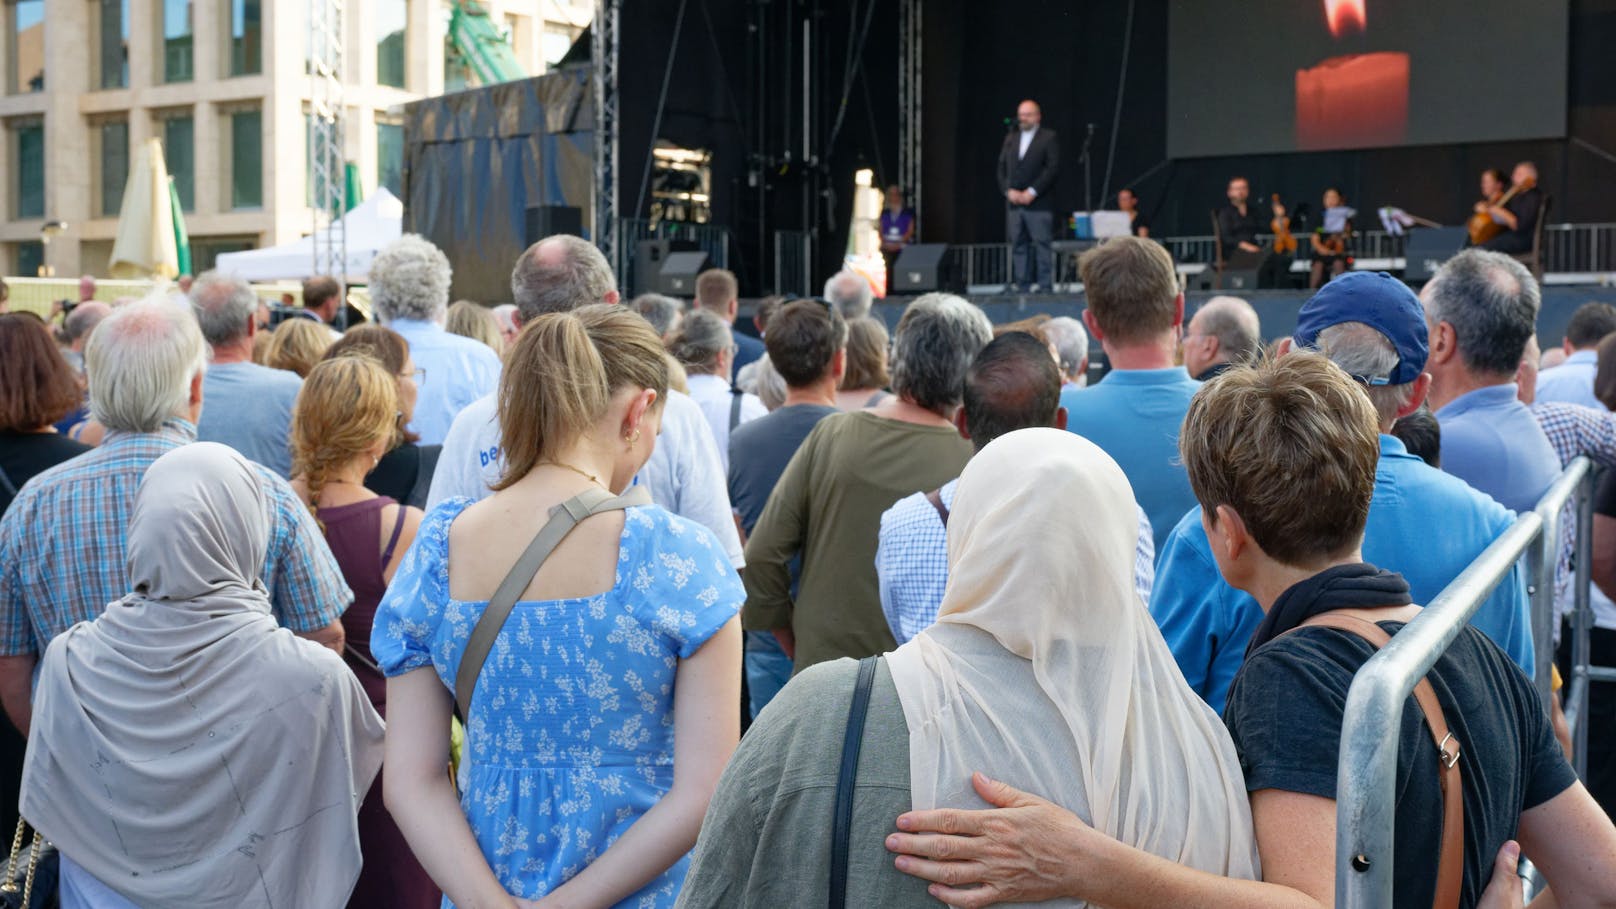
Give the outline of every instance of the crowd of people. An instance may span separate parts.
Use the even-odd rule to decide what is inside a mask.
[[[1323,283],[1301,308],[1294,332],[1270,346],[1249,303],[1218,296],[1189,313],[1168,251],[1142,236],[1117,237],[1082,255],[1082,315],[996,325],[966,298],[934,292],[908,301],[889,331],[859,275],[834,274],[819,298],[766,297],[744,325],[734,274],[702,273],[692,302],[650,294],[625,302],[603,255],[575,236],[542,239],[513,262],[509,308],[450,301],[450,262],[427,240],[409,234],[375,257],[369,280],[374,320],[337,333],[338,284],[311,279],[300,312],[272,326],[252,286],[221,272],[118,306],[84,302],[55,327],[27,313],[0,314],[0,796],[57,849],[62,906],[557,907],[907,905],[1328,906],[1334,901],[1336,768],[1346,692],[1357,669],[1538,500],[1573,458],[1616,466],[1616,306],[1586,304],[1550,356],[1537,351],[1538,283],[1505,254],[1461,252],[1418,292],[1386,274],[1348,272]],[[1613,906],[1616,891],[1616,694],[1592,685],[1586,779],[1572,771],[1565,719],[1539,697],[1528,576],[1519,565],[1493,591],[1404,708],[1397,756],[1396,906],[1519,906],[1521,858],[1537,867],[1558,906]],[[1595,663],[1616,663],[1616,481],[1603,482],[1592,527]],[[1574,523],[1563,525],[1557,599],[1570,608]]]

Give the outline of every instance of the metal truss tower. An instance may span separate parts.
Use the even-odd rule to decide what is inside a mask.
[[[345,110],[344,103],[345,65],[344,42],[346,13],[344,0],[309,0],[311,104],[308,135],[314,219],[313,223],[314,273],[335,278],[346,292],[346,239],[342,217],[347,209],[345,171]],[[345,313],[345,307],[339,307],[339,313]]]
[[[592,27],[592,71],[595,126],[594,145],[594,209],[593,226],[595,243],[620,277],[626,274],[626,264],[622,257],[629,251],[619,249],[618,225],[619,211],[619,102],[618,89],[619,37],[621,0],[597,0]]]
[[[897,182],[905,189],[909,203],[916,216],[916,240],[921,238],[923,191],[922,147],[923,143],[922,119],[923,109],[922,76],[923,28],[922,16],[923,0],[899,0],[900,52],[898,83],[900,138]]]

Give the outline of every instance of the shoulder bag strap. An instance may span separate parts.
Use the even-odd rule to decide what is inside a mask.
[[[1462,777],[1459,765],[1460,743],[1450,732],[1443,710],[1428,677],[1423,677],[1412,692],[1424,716],[1427,728],[1439,754],[1439,784],[1443,795],[1444,811],[1437,880],[1433,905],[1434,909],[1458,909],[1463,883],[1464,846]],[[1378,624],[1360,618],[1334,613],[1323,613],[1308,620],[1300,626],[1325,626],[1350,633],[1368,641],[1378,650],[1392,639]]]
[[[729,416],[729,430],[732,432],[737,428],[741,421],[741,413],[744,393],[739,389],[732,386],[730,390],[732,397],[732,401]]]
[[[18,490],[2,467],[0,467],[0,495],[4,495],[8,501],[15,498]]]
[[[651,503],[649,492],[642,486],[633,486],[621,496],[614,496],[602,489],[590,489],[553,508],[550,517],[496,590],[472,631],[455,676],[455,697],[463,721],[469,719],[469,710],[476,681],[495,640],[521,593],[525,590],[549,555],[580,521],[593,515]]]
[[[950,511],[942,501],[940,488],[925,493],[925,498],[934,508],[938,514],[945,529],[949,523]]]
[[[848,715],[838,775],[833,822],[829,895],[829,906],[833,909],[843,909],[846,905],[848,864],[854,789],[867,711],[879,656],[860,659],[859,671]]]

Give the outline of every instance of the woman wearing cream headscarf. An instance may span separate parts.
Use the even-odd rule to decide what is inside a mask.
[[[360,869],[357,806],[382,762],[383,726],[354,676],[337,655],[276,625],[260,574],[270,540],[269,504],[250,464],[225,446],[198,442],[167,453],[150,466],[138,490],[128,530],[126,559],[133,591],[92,622],[80,623],[51,641],[41,664],[23,781],[22,814],[61,851],[63,907],[86,906],[331,907],[344,905]]]
[[[1132,585],[1138,511],[1121,468],[1092,443],[1060,429],[1028,429],[1007,434],[983,448],[961,475],[948,529],[949,579],[937,624],[884,658],[871,693],[854,800],[847,889],[856,905],[935,906],[923,882],[898,873],[882,843],[897,816],[910,808],[983,807],[970,782],[973,770],[1040,792],[1121,841],[1156,855],[1222,876],[1256,878],[1258,862],[1247,800],[1233,745],[1219,718],[1189,689]],[[856,662],[843,660],[806,670],[761,714],[727,768],[702,829],[681,906],[826,904],[831,812]]]

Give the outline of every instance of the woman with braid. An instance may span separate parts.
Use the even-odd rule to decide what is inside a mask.
[[[308,374],[298,397],[292,420],[293,487],[314,514],[355,598],[342,619],[347,638],[345,657],[378,712],[386,717],[386,682],[369,650],[371,627],[379,601],[416,532],[423,513],[365,488],[364,479],[394,442],[400,427],[398,383],[384,366],[369,357],[342,356],[320,362]],[[383,804],[379,773],[359,811],[359,831],[364,864],[348,905],[352,909],[436,909],[442,896],[416,859]]]

